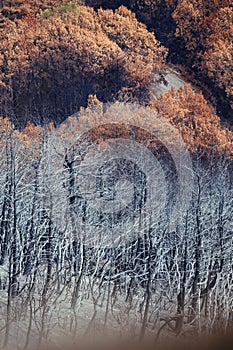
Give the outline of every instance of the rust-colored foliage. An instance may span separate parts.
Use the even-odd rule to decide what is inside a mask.
[[[151,102],[151,107],[157,110],[159,114],[167,118],[174,125],[178,128],[186,144],[191,152],[197,154],[205,154],[209,156],[220,154],[225,154],[231,158],[233,158],[233,133],[226,128],[222,127],[220,123],[220,118],[216,115],[214,110],[207,102],[203,96],[202,93],[193,91],[189,84],[187,85],[177,91],[171,89],[167,94],[163,95],[156,100]]]
[[[112,2],[107,0],[98,1],[92,0],[87,1],[87,3],[97,7],[102,5],[105,8],[125,4],[133,11],[137,14],[137,18],[145,23],[148,27],[153,29],[163,44],[169,47],[171,56],[176,63],[178,61],[186,64],[190,68],[194,68],[198,74],[198,78],[210,87],[212,92],[221,105],[223,101],[233,108],[233,92],[232,88],[233,74],[233,69],[232,65],[233,57],[232,45],[233,39],[233,9],[231,0],[130,0],[126,1],[122,0]],[[233,111],[228,108],[230,114]]]
[[[81,105],[86,105],[88,94],[95,94],[103,101],[110,100],[123,92],[128,91],[138,98],[146,98],[148,85],[154,73],[162,73],[166,51],[155,38],[153,34],[148,32],[145,26],[139,23],[132,12],[123,7],[114,12],[99,10],[98,14],[91,7],[77,6],[59,7],[36,14],[29,13],[17,21],[8,21],[2,32],[3,40],[0,46],[0,64],[1,106],[2,114],[14,114],[24,120],[29,120],[33,116],[35,122],[44,122],[49,119],[58,121],[77,111]]]
[[[233,38],[233,15],[232,2],[227,0],[214,0],[206,1],[194,0],[190,1],[184,0],[179,0],[173,15],[177,25],[176,35],[180,37],[185,41],[186,47],[195,66],[201,71],[204,76],[208,76],[214,85],[218,88],[222,89],[226,94],[231,105],[233,100],[232,76],[233,69],[232,65],[233,57],[233,50],[232,46]]]
[[[233,110],[233,42],[233,7],[226,7],[220,9],[216,14],[216,16],[211,23],[211,31],[210,35],[206,38],[205,43],[205,50],[201,57],[201,67],[202,71],[207,72],[208,77],[213,80],[216,85],[224,90],[229,98],[231,105]]]
[[[137,118],[142,121],[147,117],[148,113],[151,109],[169,121],[174,127],[178,129],[191,154],[203,157],[208,160],[223,157],[233,160],[233,133],[229,129],[222,126],[220,122],[220,118],[216,115],[214,109],[208,104],[201,92],[195,92],[189,84],[176,91],[172,89],[166,94],[161,96],[156,100],[151,101],[149,106],[137,109]],[[125,121],[124,124],[117,124],[117,117],[116,124],[110,126],[107,122],[109,113],[111,117],[113,117],[111,108],[105,112],[106,125],[96,127],[99,123],[90,124],[95,120],[99,120],[103,112],[103,107],[100,101],[94,96],[89,96],[88,109],[82,109],[80,113],[84,115],[90,131],[87,136],[91,143],[95,141],[102,142],[109,138],[116,138],[120,137],[128,139],[132,138],[150,149],[155,153],[161,153],[161,145],[156,136],[141,128],[135,128],[130,124],[128,116],[132,114],[133,108],[130,104],[123,107],[121,111]],[[59,134],[69,140],[78,130],[79,127],[78,118],[69,118],[68,128],[64,125],[57,130]],[[72,135],[69,134],[71,129]]]

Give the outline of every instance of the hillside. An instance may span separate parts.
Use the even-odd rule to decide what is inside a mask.
[[[79,110],[80,106],[86,106],[88,94],[96,94],[100,100],[104,102],[111,101],[115,98],[122,99],[126,96],[132,99],[148,101],[148,87],[152,78],[156,74],[159,80],[163,73],[166,54],[166,49],[160,45],[152,33],[148,32],[145,26],[137,21],[134,14],[123,7],[114,12],[110,10],[99,10],[97,14],[92,8],[73,4],[59,6],[51,10],[47,9],[31,13],[28,8],[28,14],[19,19],[7,20],[2,30],[1,53],[1,105],[0,109],[3,116],[9,116],[15,121],[19,119],[23,123],[28,120],[32,120],[37,123],[42,123],[53,120],[57,123]]]
[[[205,93],[206,97],[212,101],[215,105],[219,114],[230,122],[233,118],[232,105],[233,101],[232,92],[232,70],[233,53],[232,49],[233,33],[233,14],[232,1],[228,0],[194,0],[190,1],[184,0],[117,0],[113,1],[105,0],[86,0],[85,3],[98,7],[109,8],[116,8],[122,4],[136,13],[138,19],[147,25],[148,28],[154,32],[163,45],[169,49],[168,59],[173,63],[183,65],[194,80],[195,79],[199,86]]]
[[[3,0],[0,5],[0,286],[0,349],[37,349],[62,346],[64,341],[80,349],[84,340],[97,348],[98,341],[134,339],[136,350],[138,342],[152,341],[153,348],[165,340],[174,347],[197,345],[200,338],[219,335],[227,342],[225,334],[233,329],[233,201],[232,60],[232,6],[229,0],[175,0],[76,0]]]

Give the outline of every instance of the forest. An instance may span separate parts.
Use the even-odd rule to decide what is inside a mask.
[[[152,339],[155,345],[164,339],[188,340],[216,334],[223,335],[233,330],[233,99],[233,7],[230,0],[44,0],[2,0],[0,4],[0,234],[0,349],[39,349],[46,344],[54,346],[66,339],[100,337],[132,337],[138,340]]]

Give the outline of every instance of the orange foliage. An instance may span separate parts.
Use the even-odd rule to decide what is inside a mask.
[[[233,65],[232,67],[233,58],[233,8],[227,7],[221,9],[217,12],[215,20],[211,24],[211,34],[206,38],[205,45],[206,50],[201,57],[201,67],[204,72],[206,72],[210,79],[212,79],[217,86],[224,89],[231,103],[233,110]]]
[[[202,94],[193,90],[189,84],[176,91],[172,89],[166,94],[161,96],[156,100],[151,101],[148,107],[141,108],[137,108],[137,118],[143,121],[147,116],[150,109],[155,110],[160,115],[167,119],[174,127],[178,129],[185,143],[192,154],[202,156],[206,159],[222,156],[233,160],[233,132],[221,125],[220,118],[216,115],[214,110],[207,102]],[[118,108],[117,113],[123,114],[125,122],[124,125],[117,123],[117,116],[113,115],[114,109],[108,109],[104,113],[101,102],[94,96],[90,96],[88,109],[82,109],[80,115],[84,116],[87,124],[87,129],[92,130],[86,135],[91,142],[96,141],[103,142],[108,138],[122,137],[127,139],[133,137],[136,141],[141,143],[155,152],[160,152],[160,146],[156,137],[143,129],[134,130],[132,135],[132,127],[128,121],[128,116],[135,113],[131,104],[122,106],[122,109]],[[79,122],[77,118],[69,118],[68,123],[61,126],[58,130],[59,135],[68,140],[76,134],[75,129],[79,130]],[[108,125],[108,117],[109,113],[111,117],[110,120],[114,117],[116,121],[115,125]],[[97,127],[99,118],[101,122],[105,119],[106,125]],[[98,121],[92,125],[94,120]]]
[[[195,68],[195,72],[199,73],[198,78],[210,87],[210,88],[220,104],[227,102],[233,109],[233,70],[232,66],[233,56],[232,46],[233,38],[233,9],[231,0],[131,0],[127,1],[121,0],[112,1],[108,0],[104,0],[94,1],[89,0],[85,2],[94,6],[114,7],[121,4],[126,3],[129,8],[136,13],[138,18],[155,31],[156,35],[171,49],[171,56],[175,61],[180,60],[181,64],[187,63],[189,68]],[[232,112],[229,107],[229,112]]]
[[[3,113],[13,110],[17,116],[27,120],[33,116],[35,122],[44,122],[49,119],[58,121],[77,111],[81,105],[86,105],[88,94],[97,94],[98,98],[104,101],[110,100],[126,89],[139,98],[146,98],[147,88],[154,72],[162,73],[166,51],[155,38],[153,34],[148,32],[145,26],[139,23],[131,12],[123,7],[114,12],[101,10],[97,13],[91,8],[79,6],[68,12],[55,12],[44,19],[42,13],[35,16],[29,14],[19,21],[15,22],[10,22],[4,28],[4,39],[0,45],[0,78],[1,100],[0,106]]]
[[[178,128],[185,142],[192,153],[204,154],[208,155],[215,154],[226,154],[233,159],[233,134],[229,129],[221,127],[220,118],[215,113],[212,107],[209,106],[202,93],[193,91],[189,84],[176,91],[172,89],[166,94],[159,97],[157,101],[152,101],[150,104],[152,108],[157,110],[159,114],[167,118],[174,125]]]
[[[173,15],[177,25],[176,35],[180,37],[185,41],[186,47],[192,57],[194,64],[203,74],[208,76],[215,86],[222,89],[226,94],[233,107],[233,84],[232,86],[233,77],[232,73],[233,49],[232,45],[233,39],[233,11],[231,1],[227,0],[194,0],[190,1],[186,0],[179,0]]]

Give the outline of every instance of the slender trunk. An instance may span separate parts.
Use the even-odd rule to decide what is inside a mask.
[[[197,313],[198,299],[198,285],[200,281],[201,255],[201,246],[202,242],[201,235],[200,212],[200,200],[201,190],[200,179],[198,175],[197,182],[198,193],[197,195],[196,216],[196,226],[197,234],[196,232],[195,251],[195,257],[194,276],[192,286],[192,293],[191,310],[189,319],[190,323],[195,317]]]

